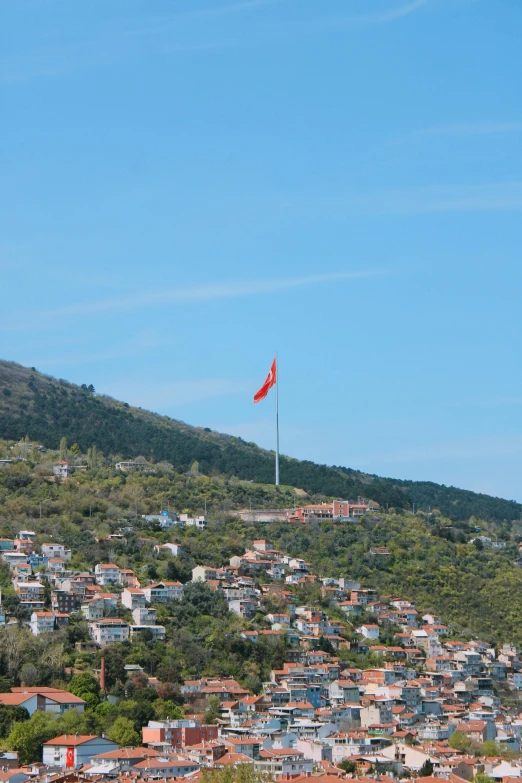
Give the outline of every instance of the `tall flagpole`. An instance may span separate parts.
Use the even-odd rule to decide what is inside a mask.
[[[279,486],[280,481],[279,480],[279,425],[278,402],[279,373],[278,353],[276,351],[276,392],[275,397],[276,403],[276,451],[275,474],[275,486]]]

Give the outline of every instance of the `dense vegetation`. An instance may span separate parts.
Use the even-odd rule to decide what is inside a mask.
[[[253,506],[292,505],[296,498],[291,488],[280,488],[216,476],[188,476],[157,464],[155,473],[123,474],[101,463],[63,483],[51,480],[51,465],[59,453],[43,454],[32,452],[26,462],[0,468],[0,536],[11,537],[22,527],[31,527],[41,536],[51,536],[73,548],[73,568],[81,570],[109,560],[134,569],[143,582],[165,578],[188,582],[195,564],[222,566],[232,555],[239,554],[257,537],[268,537],[280,549],[310,561],[316,573],[358,579],[386,594],[399,593],[415,601],[419,609],[437,610],[458,634],[478,634],[488,641],[522,643],[522,570],[514,565],[522,532],[521,523],[468,520],[454,523],[438,514],[390,512],[345,525],[318,522],[305,526],[280,522],[252,524],[232,515],[235,509]],[[192,621],[189,608],[177,605],[166,623],[172,638],[176,638],[176,652],[168,665],[180,673],[225,672],[242,677],[242,662],[249,658],[248,647],[237,635],[244,622],[231,617],[226,623],[217,622],[219,607],[213,606]],[[140,516],[168,507],[193,513],[207,511],[210,521],[206,532],[192,528],[161,531],[157,525],[146,525]],[[0,568],[0,581],[5,605],[17,614],[16,599],[5,568]],[[154,554],[153,545],[169,541],[181,543],[183,553],[177,558]],[[495,550],[470,542],[479,532],[504,542],[504,549]],[[125,543],[103,541],[107,535],[125,528]],[[389,555],[375,557],[370,550],[375,547],[388,547]],[[1,442],[0,457],[20,448]],[[255,669],[255,676],[266,676],[267,669]],[[187,666],[187,650],[191,651],[192,668]]]
[[[96,394],[92,386],[76,386],[63,380],[56,380],[30,369],[11,363],[0,361],[0,437],[16,441],[27,436],[51,448],[57,448],[62,436],[85,452],[94,445],[105,454],[131,459],[141,455],[156,462],[168,462],[179,472],[185,472],[196,459],[199,463],[201,472],[208,475],[224,475],[264,483],[271,483],[273,475],[273,454],[241,439],[190,426],[165,416],[160,416]],[[324,466],[283,456],[281,460],[281,479],[286,485],[303,489],[309,493],[354,499],[358,496],[368,497],[385,507],[437,509],[445,516],[454,520],[468,519],[471,515],[496,521],[520,519],[522,506],[514,502],[427,482],[413,482],[377,477],[346,468]]]

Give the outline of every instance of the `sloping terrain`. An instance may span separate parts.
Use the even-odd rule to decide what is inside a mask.
[[[264,483],[272,483],[274,454],[239,438],[213,432],[206,428],[198,428],[94,393],[88,389],[41,374],[33,368],[26,368],[11,362],[0,361],[0,438],[15,440],[28,436],[50,448],[57,448],[61,438],[66,437],[69,444],[77,443],[83,453],[94,444],[105,454],[130,459],[140,455],[171,463],[177,472],[187,471],[194,460],[198,461],[202,472],[206,474],[221,474]],[[472,516],[499,521],[520,519],[522,504],[428,482],[414,482],[377,477],[346,468],[321,465],[284,456],[281,460],[281,480],[283,484],[301,488],[310,493],[354,499],[358,496],[369,497],[384,506],[409,509],[413,503],[428,511],[429,505],[451,519],[467,519]]]

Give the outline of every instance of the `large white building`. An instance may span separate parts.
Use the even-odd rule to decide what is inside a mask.
[[[120,568],[114,564],[97,564],[95,567],[95,575],[96,583],[102,586],[119,583]]]
[[[148,603],[166,603],[170,600],[181,600],[183,593],[183,586],[180,582],[174,581],[166,581],[147,586],[142,589]]]
[[[90,635],[99,645],[103,646],[117,642],[127,641],[129,638],[129,624],[117,618],[106,618],[101,620],[89,623],[89,627]]]
[[[39,611],[32,612],[30,624],[32,635],[38,635],[50,633],[54,632],[55,616],[53,612]]]

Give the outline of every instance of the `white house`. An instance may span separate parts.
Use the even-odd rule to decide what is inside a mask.
[[[192,582],[200,581],[205,582],[211,580],[215,580],[218,578],[218,574],[217,569],[211,567],[199,565],[192,569]]]
[[[146,607],[146,597],[144,591],[140,589],[131,587],[127,587],[122,591],[121,598],[121,603],[127,608],[131,610]]]
[[[48,558],[60,558],[67,562],[71,560],[72,552],[71,550],[66,548],[65,545],[57,543],[43,543],[41,549],[43,555]]]
[[[69,768],[73,769],[89,763],[92,757],[102,753],[106,753],[118,749],[118,744],[104,738],[93,735],[74,735],[60,735],[43,744],[42,764],[52,767]]]
[[[161,641],[165,639],[166,635],[166,630],[164,626],[158,625],[130,625],[130,633],[131,639],[133,639],[140,635],[144,631],[150,631],[155,641]]]
[[[379,640],[379,626],[375,624],[363,624],[356,630],[363,635],[363,637],[369,640]]]
[[[104,600],[96,597],[92,599],[82,602],[81,607],[81,611],[86,620],[91,621],[96,621],[102,619],[104,616]]]
[[[129,638],[129,624],[117,618],[106,618],[101,620],[89,623],[89,631],[91,636],[98,644],[102,646],[118,642],[127,641]]]
[[[95,567],[95,575],[96,583],[102,586],[119,583],[119,578],[120,570],[118,566],[114,564],[97,564]]]
[[[178,515],[174,512],[163,510],[160,514],[142,515],[142,518],[149,522],[157,522],[161,528],[166,529],[172,528],[173,526],[182,524],[179,519]]]
[[[151,607],[144,608],[136,608],[132,611],[132,615],[135,625],[141,626],[154,625],[156,624],[156,609]]]
[[[66,479],[72,475],[72,469],[68,462],[61,459],[58,463],[54,464],[52,469],[54,476],[59,478]]]
[[[154,553],[159,554],[162,552],[170,554],[175,557],[179,555],[181,548],[178,544],[172,543],[167,543],[160,545],[156,545],[154,548]]]
[[[207,519],[203,516],[192,517],[187,514],[182,513],[179,517],[181,523],[186,526],[194,526],[200,529],[205,529],[207,526]]]
[[[30,622],[31,632],[35,635],[48,634],[54,631],[55,617],[53,612],[40,611],[32,613]]]
[[[171,600],[180,600],[183,594],[183,586],[180,582],[174,581],[166,581],[147,586],[142,589],[148,603],[166,603]]]
[[[73,708],[83,712],[85,705],[85,701],[79,697],[62,690],[50,687],[33,687],[22,686],[12,688],[10,693],[0,693],[0,704],[24,707],[28,712],[30,716],[37,710],[61,714]]]

